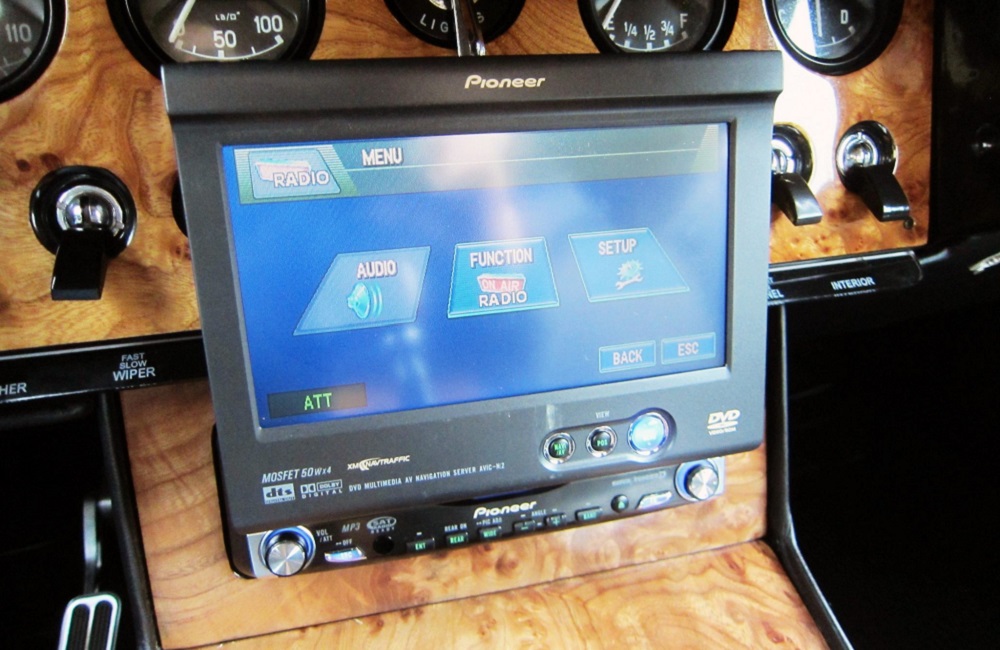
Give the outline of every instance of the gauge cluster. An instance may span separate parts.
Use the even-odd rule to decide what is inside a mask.
[[[455,56],[451,1],[445,0],[0,0],[0,226],[5,234],[5,255],[0,258],[0,351],[196,331],[199,324],[171,136],[158,75],[162,65],[263,61]],[[781,50],[785,58],[785,90],[776,103],[775,210],[771,217],[771,262],[779,263],[912,248],[927,241],[930,152],[930,88],[934,0],[508,0],[468,0],[490,55],[589,53],[595,56],[683,56],[702,50]],[[64,168],[100,168],[119,178],[135,202],[135,232],[126,249],[91,273],[105,284],[100,299],[70,303],[52,300],[55,259],[32,230],[29,211],[32,194],[48,174]],[[872,202],[867,187],[890,190]],[[99,191],[80,198],[103,205]]]

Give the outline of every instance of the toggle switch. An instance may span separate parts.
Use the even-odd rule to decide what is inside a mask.
[[[910,215],[910,206],[907,198],[894,174],[897,158],[897,150],[894,140],[886,127],[876,121],[863,121],[853,126],[845,132],[838,145],[836,156],[836,163],[839,175],[846,189],[858,195],[877,219],[883,222],[901,220],[906,229],[912,228],[914,223]]]
[[[53,300],[96,300],[101,298],[108,261],[122,252],[130,243],[136,228],[136,209],[132,196],[122,181],[106,169],[72,165],[50,172],[38,184],[32,194],[29,207],[31,224],[37,238],[55,257],[50,289]]]
[[[819,223],[823,215],[822,208],[807,184],[812,172],[812,160],[811,147],[803,134],[796,127],[786,124],[779,124],[774,127],[771,141],[772,201],[789,219],[796,226]]]

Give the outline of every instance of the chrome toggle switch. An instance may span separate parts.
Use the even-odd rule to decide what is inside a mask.
[[[837,169],[845,188],[859,196],[877,219],[882,222],[900,220],[905,228],[912,228],[914,224],[910,214],[909,202],[894,174],[897,161],[897,150],[894,140],[886,127],[876,121],[863,121],[853,126],[845,132],[838,145],[836,156]]]
[[[36,187],[31,196],[29,207],[30,222],[37,238],[55,257],[50,289],[53,300],[98,300],[102,294],[108,261],[122,252],[131,242],[136,226],[136,208],[129,190],[114,174],[102,168],[75,166],[58,169],[47,174]]]
[[[774,127],[771,141],[772,201],[789,219],[796,226],[815,224],[821,221],[823,214],[822,209],[807,183],[812,173],[812,160],[811,147],[803,134],[796,127],[786,124],[779,124]]]

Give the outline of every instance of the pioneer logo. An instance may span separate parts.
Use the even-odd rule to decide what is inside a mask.
[[[481,517],[487,517],[500,516],[508,514],[524,512],[529,512],[537,505],[537,501],[531,501],[491,508],[483,507],[479,507],[474,511],[473,520],[477,519]]]
[[[717,435],[736,432],[741,415],[741,411],[736,409],[726,411],[714,412],[709,414],[708,419],[707,430],[710,435]]]
[[[539,88],[546,79],[544,77],[508,78],[485,78],[479,75],[474,74],[467,77],[465,83],[464,89],[491,89],[514,88]]]
[[[406,455],[387,458],[379,457],[368,458],[363,460],[348,464],[347,469],[354,470],[367,471],[374,467],[378,467],[388,465],[392,465],[400,463],[406,463],[410,462],[410,455]]]

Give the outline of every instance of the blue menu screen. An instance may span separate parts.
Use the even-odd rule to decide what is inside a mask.
[[[405,138],[222,147],[228,209],[238,274],[238,288],[259,422],[264,428],[531,394],[716,367],[725,364],[729,205],[728,127],[725,123],[431,136]]]

